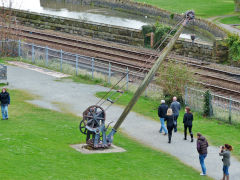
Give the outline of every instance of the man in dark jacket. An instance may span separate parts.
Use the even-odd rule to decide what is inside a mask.
[[[165,103],[165,100],[161,100],[161,104],[158,109],[158,115],[160,119],[161,127],[159,131],[161,134],[163,129],[165,133],[164,135],[167,135],[168,132],[165,126],[165,119],[164,121],[167,111],[168,107]]]
[[[179,114],[179,110],[180,112],[181,107],[180,103],[177,101],[177,97],[173,97],[173,102],[171,104],[170,108],[172,109],[175,123],[174,128],[174,132],[177,132],[177,121]]]
[[[2,119],[4,120],[6,119],[7,121],[8,117],[8,106],[10,103],[10,96],[8,92],[7,93],[6,88],[3,88],[1,93],[0,94],[1,109],[2,115]]]
[[[205,137],[204,136],[203,137],[201,133],[197,133],[197,150],[199,154],[199,160],[201,165],[202,171],[203,172],[199,175],[205,176],[206,174],[206,167],[204,163],[204,159],[206,158],[207,154],[208,143]]]

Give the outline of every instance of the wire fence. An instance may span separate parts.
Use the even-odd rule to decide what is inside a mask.
[[[119,85],[119,87],[124,87],[125,90],[135,91],[145,75],[141,69],[138,73],[129,71],[131,67],[122,68],[124,67],[114,65],[108,61],[104,61],[96,58],[67,52],[60,50],[52,49],[46,46],[47,47],[40,46],[19,41],[0,41],[0,53],[5,51],[12,56],[20,57],[19,59],[26,62],[35,64],[44,67],[62,72],[67,74],[78,75],[87,75],[93,79],[96,78],[101,79],[110,84],[114,84],[119,81],[121,77],[125,76],[123,81]],[[213,113],[213,117],[231,123],[240,123],[240,101],[232,100],[231,97],[225,97],[212,94],[212,101],[211,101]],[[187,87],[185,90],[185,97],[184,95],[185,104],[191,107],[194,111],[203,112],[204,102],[204,93],[206,92],[196,89]],[[146,96],[159,99],[162,98],[162,93],[161,88],[154,83],[151,83],[146,90],[144,94]]]
[[[212,117],[230,123],[230,124],[235,123],[240,123],[240,101],[234,100],[230,97],[225,97],[217,95],[213,93],[211,93],[211,98],[210,102],[212,110]],[[185,105],[187,105],[191,107],[194,111],[197,111],[203,113],[204,103],[204,96],[205,92],[203,91],[192,88],[186,87],[185,90]]]

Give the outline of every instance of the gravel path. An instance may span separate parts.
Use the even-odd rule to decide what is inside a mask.
[[[82,112],[89,106],[97,102],[98,98],[93,95],[99,91],[106,91],[107,88],[95,85],[80,84],[65,80],[61,81],[57,81],[53,74],[49,75],[36,71],[14,66],[8,66],[8,80],[10,84],[10,88],[25,90],[36,95],[36,100],[30,102],[46,108],[68,112],[81,116]],[[153,148],[166,152],[176,157],[186,164],[200,171],[200,166],[196,149],[196,144],[189,141],[183,141],[183,135],[180,133],[174,133],[173,136],[172,144],[167,144],[167,137],[158,133],[160,123],[157,122],[133,112],[131,112],[127,117],[121,127],[123,131],[136,140]],[[220,179],[222,175],[222,162],[220,157],[218,156],[219,148],[211,146],[210,145],[208,157],[206,158],[207,174],[214,179]],[[114,105],[107,112],[107,121],[116,121],[123,110],[122,107]],[[239,180],[240,174],[240,163],[236,159],[232,157],[232,164],[230,169],[231,179],[234,180]]]

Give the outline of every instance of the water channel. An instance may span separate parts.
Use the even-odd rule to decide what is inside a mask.
[[[92,6],[85,6],[68,3],[63,2],[54,0],[53,1],[49,0],[48,1],[44,0],[1,0],[0,6],[11,7],[15,9],[25,10],[27,11],[40,13],[58,16],[72,18],[87,21],[106,24],[125,27],[130,28],[136,29],[140,29],[144,25],[150,24],[154,24],[155,20],[151,19],[146,16],[139,16],[119,11],[113,10],[107,8],[103,8]],[[196,41],[201,40],[199,41],[210,42],[212,41],[210,39],[198,33],[195,32],[196,36]],[[190,39],[190,35],[194,33],[188,30],[185,30],[180,36],[181,38]]]

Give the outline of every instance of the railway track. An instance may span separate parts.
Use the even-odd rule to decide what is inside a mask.
[[[135,50],[127,46],[114,46],[110,43],[109,45],[91,41],[84,40],[80,39],[75,36],[60,36],[59,34],[42,32],[37,30],[29,29],[21,29],[20,37],[26,40],[26,41],[37,42],[37,44],[47,45],[50,47],[57,49],[63,49],[63,50],[79,54],[83,54],[87,56],[95,57],[98,61],[106,64],[110,63],[114,66],[116,66],[124,68],[128,67],[130,71],[137,72],[144,68],[145,72],[143,74],[150,69],[152,65],[158,57],[158,55],[156,51],[142,49],[140,50]],[[167,57],[167,60],[175,60],[176,62],[185,64],[195,69],[199,69],[205,72],[211,72],[216,73],[227,76],[229,77],[227,78],[220,77],[216,75],[215,76],[208,73],[201,73],[197,72],[196,74],[203,78],[214,81],[217,81],[236,86],[240,85],[240,74],[238,74],[214,68],[208,66],[209,63],[204,62],[193,59],[171,54],[171,55]],[[203,81],[200,83],[204,86],[222,94],[227,94],[232,95],[238,99],[240,99],[240,90],[236,89],[231,89],[226,87],[222,87],[218,85]],[[140,75],[135,73],[135,76],[144,77],[144,75]],[[238,80],[232,80],[233,77]],[[67,60],[75,61],[70,59]]]

